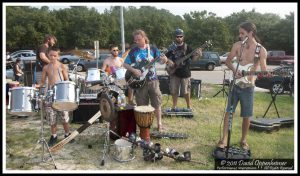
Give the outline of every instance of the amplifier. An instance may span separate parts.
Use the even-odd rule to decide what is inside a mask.
[[[192,79],[191,77],[191,88],[190,97],[193,98],[200,98],[201,96],[201,82],[203,81],[196,79]],[[179,95],[181,97],[183,97],[183,92],[180,86]]]
[[[158,75],[158,79],[160,84],[160,89],[162,94],[170,94],[170,86],[169,88],[170,84],[170,79],[168,75]]]
[[[75,123],[84,123],[88,121],[91,117],[97,113],[100,109],[99,103],[94,102],[90,102],[88,103],[82,102],[81,104],[80,102],[77,109],[73,111],[73,118],[72,122]]]

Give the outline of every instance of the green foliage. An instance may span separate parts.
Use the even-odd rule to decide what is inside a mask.
[[[261,39],[261,43],[265,46],[267,50],[274,49],[284,50],[289,54],[294,54],[294,12],[282,19],[278,15],[269,13],[263,14],[259,13],[254,10],[247,12],[244,10],[230,15],[224,18],[217,17],[216,14],[205,11],[197,11],[186,13],[182,17],[171,13],[165,9],[160,9],[150,6],[142,6],[139,8],[129,6],[123,10],[125,37],[126,42],[133,43],[132,36],[132,32],[137,29],[142,29],[147,33],[151,43],[157,45],[159,48],[168,46],[174,39],[174,31],[177,27],[182,28],[185,32],[187,42],[194,48],[209,40],[213,40],[213,47],[209,49],[220,52],[231,50],[232,43],[238,40],[238,25],[247,20],[255,23],[257,27],[257,36]],[[108,48],[110,43],[121,44],[120,13],[120,6],[113,6],[100,15],[95,8],[90,8],[83,6],[72,6],[68,8],[57,10],[50,10],[46,5],[39,9],[27,6],[6,6],[6,47],[8,51],[23,49],[35,49],[42,41],[45,34],[50,33],[56,35],[58,39],[58,46],[63,50],[67,50],[75,48],[86,48],[91,49],[95,47],[93,41],[99,40],[100,48]]]

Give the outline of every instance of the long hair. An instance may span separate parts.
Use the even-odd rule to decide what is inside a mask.
[[[53,38],[56,44],[57,40],[57,39],[54,35],[50,34],[46,34],[43,41],[44,43],[48,41],[49,39]]]
[[[133,33],[133,36],[140,35],[144,38],[145,38],[145,43],[148,44],[149,44],[150,41],[149,40],[146,33],[142,30],[141,29],[137,29],[139,30],[135,30]]]
[[[248,33],[252,31],[253,33],[253,37],[254,37],[256,41],[260,43],[260,39],[257,37],[256,32],[257,34],[257,29],[255,24],[247,21],[242,23],[238,26],[241,28],[248,32]]]

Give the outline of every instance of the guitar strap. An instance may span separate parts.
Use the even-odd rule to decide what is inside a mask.
[[[186,54],[187,48],[187,44],[185,42],[184,44],[184,57]]]
[[[131,64],[135,63],[135,59],[134,52],[137,52],[135,51],[139,49],[138,48],[137,46],[129,52],[131,63]],[[156,54],[156,50],[154,49],[153,48],[154,47],[149,45],[151,44],[148,44],[147,49],[148,49],[148,53],[147,53],[149,57],[150,53],[151,50],[150,50],[152,47],[153,52],[154,56],[152,57],[156,58],[157,57]]]
[[[259,43],[257,43],[255,51],[255,60],[256,58],[260,59],[259,56],[261,48],[261,44]]]
[[[150,46],[151,45],[147,44],[147,51],[148,51],[147,55],[147,59],[150,63]]]

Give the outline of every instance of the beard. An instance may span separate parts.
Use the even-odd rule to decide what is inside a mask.
[[[181,41],[176,40],[176,44],[178,45],[182,45],[183,43],[182,39]]]

